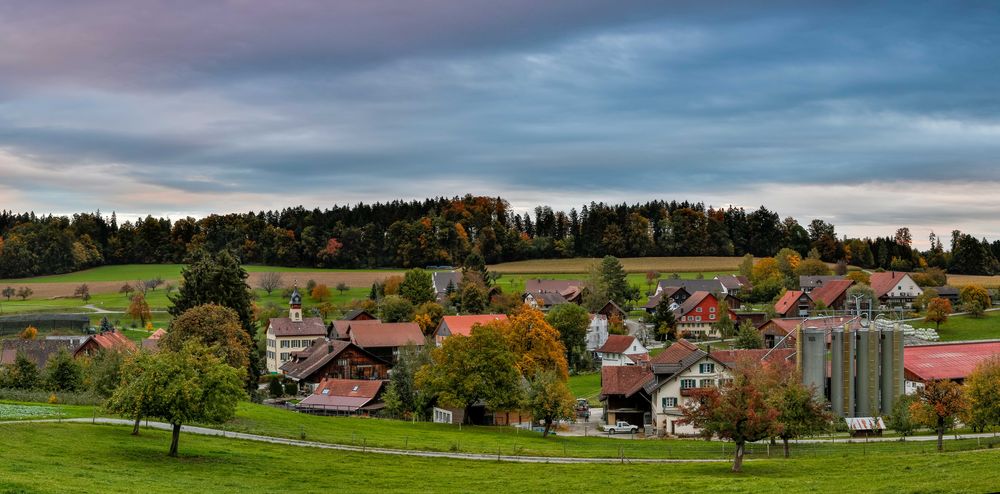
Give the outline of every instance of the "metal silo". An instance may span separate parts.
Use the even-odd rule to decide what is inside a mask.
[[[880,393],[881,397],[880,410],[882,415],[888,415],[891,411],[894,400],[897,395],[894,394],[895,369],[894,360],[894,332],[892,327],[888,325],[879,325],[878,330],[880,341],[881,370],[880,368]]]
[[[872,371],[870,363],[867,357],[869,350],[869,328],[862,328],[855,333],[856,347],[856,405],[854,416],[870,416],[871,404],[870,397],[867,384]]]
[[[808,387],[812,387],[816,397],[820,399],[824,398],[825,380],[825,357],[826,353],[825,332],[821,329],[810,327],[802,331],[801,356],[801,364],[803,383]]]
[[[903,330],[899,322],[893,327],[893,345],[892,350],[893,356],[892,360],[893,364],[893,395],[894,399],[900,396],[904,393],[904,343]]]
[[[842,328],[835,328],[831,335],[831,378],[830,383],[831,387],[830,394],[833,413],[841,417],[854,415],[854,333],[849,330],[849,324]]]

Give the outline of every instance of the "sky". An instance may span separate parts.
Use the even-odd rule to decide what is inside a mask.
[[[825,219],[849,236],[887,235],[906,225],[921,248],[931,230],[946,235],[955,229],[992,239],[1000,238],[1000,10],[998,2],[776,2],[535,0],[342,0],[338,1],[174,0],[0,2],[0,209],[62,214],[100,210],[126,219],[147,214],[174,218],[297,206],[325,208],[337,204],[473,194],[503,196],[519,212],[545,204],[564,210],[594,201],[636,203],[653,199],[701,201],[714,206],[765,207],[800,220]]]

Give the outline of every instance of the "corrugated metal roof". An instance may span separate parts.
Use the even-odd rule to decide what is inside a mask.
[[[912,346],[904,347],[904,368],[910,378],[924,381],[928,380],[949,379],[964,379],[973,371],[978,364],[994,356],[1000,355],[1000,341]]]

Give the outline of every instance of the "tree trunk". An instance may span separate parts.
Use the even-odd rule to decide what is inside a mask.
[[[732,472],[741,472],[745,443],[743,442],[737,442],[732,470]]]
[[[136,416],[134,423],[133,431],[132,431],[131,435],[139,435],[140,427],[141,416]]]
[[[543,432],[543,439],[547,437],[548,435],[553,422],[552,421],[551,419],[545,419],[545,428]]]
[[[172,438],[170,447],[169,456],[174,457],[178,456],[178,447],[179,437],[181,429],[181,423],[174,423],[172,431]]]
[[[790,455],[790,450],[789,439],[786,437],[783,438],[783,441],[784,457],[789,459]]]
[[[939,452],[943,451],[943,439],[944,429],[943,425],[939,422],[937,429],[937,448]]]

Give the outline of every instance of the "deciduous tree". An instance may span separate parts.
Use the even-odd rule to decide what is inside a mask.
[[[753,322],[748,319],[742,322],[739,327],[734,344],[737,349],[759,349],[763,348],[764,344],[761,334],[754,325]]]
[[[322,302],[329,298],[332,294],[328,286],[324,284],[318,284],[311,289],[310,296],[318,302]]]
[[[381,319],[386,322],[401,322],[412,321],[414,316],[414,309],[413,305],[409,300],[397,295],[388,295],[382,301],[380,305],[381,315]]]
[[[48,389],[54,391],[65,391],[74,392],[80,390],[83,385],[83,372],[80,363],[75,360],[66,349],[61,349],[57,354],[49,358],[46,364],[45,375],[45,384]]]
[[[832,418],[823,408],[822,390],[816,391],[806,387],[802,382],[800,373],[792,365],[782,362],[767,363],[766,371],[773,386],[768,391],[772,403],[780,411],[777,417],[778,427],[777,436],[782,439],[785,458],[790,456],[789,441],[796,438],[817,433],[823,430]]]
[[[24,301],[31,297],[34,294],[33,289],[27,286],[23,286],[17,290],[16,295]]]
[[[9,301],[11,297],[15,295],[16,291],[13,287],[9,286],[6,286],[0,293]]]
[[[573,368],[578,361],[575,357],[585,349],[587,329],[590,325],[590,316],[581,306],[574,304],[561,304],[551,309],[545,317],[545,321],[558,331],[560,340],[566,350],[566,358],[569,365]]]
[[[925,317],[925,321],[935,323],[937,329],[939,329],[940,324],[947,322],[949,316],[953,310],[949,300],[940,297],[931,299],[928,305]]]
[[[131,317],[133,321],[138,319],[141,326],[145,327],[147,321],[151,320],[152,316],[150,308],[144,296],[141,292],[137,292],[133,296],[126,312]]]
[[[436,298],[436,294],[433,285],[431,273],[419,268],[417,268],[406,271],[403,281],[400,285],[399,290],[400,295],[408,299],[415,305],[419,305],[426,302],[433,302]]]
[[[281,272],[265,272],[260,275],[258,283],[259,288],[265,291],[269,296],[275,290],[282,288],[283,284],[283,278]]]
[[[248,369],[251,356],[251,340],[242,327],[235,310],[215,304],[205,304],[187,310],[171,322],[166,335],[160,340],[159,347],[172,351],[180,351],[186,343],[193,341],[210,349],[227,364],[242,371]],[[244,379],[250,377],[244,374]]]
[[[917,392],[917,399],[911,406],[911,411],[916,422],[931,428],[937,432],[937,451],[943,451],[943,433],[954,424],[955,419],[965,412],[967,404],[960,385],[950,380],[932,380],[927,382]]]
[[[549,370],[537,373],[531,381],[527,398],[527,407],[531,412],[534,420],[541,420],[544,424],[543,438],[547,437],[554,423],[560,420],[572,418],[574,414],[574,398],[567,385],[565,379],[561,378],[557,372]]]
[[[968,401],[968,405],[962,421],[975,430],[983,431],[987,427],[995,427],[1000,426],[1000,356],[995,356],[980,363],[964,382],[965,395]]]

